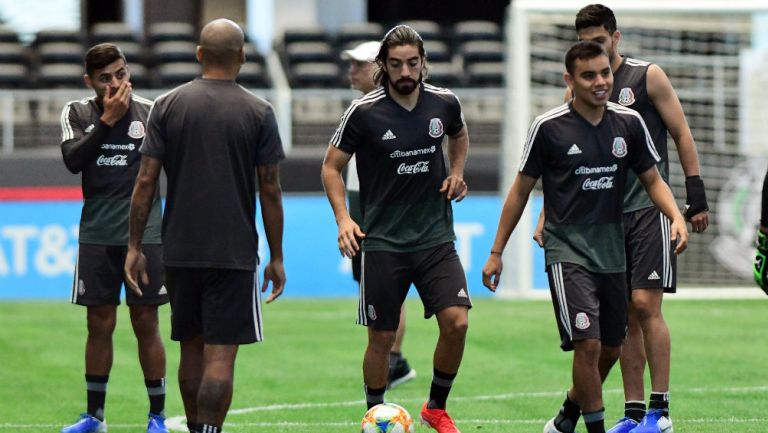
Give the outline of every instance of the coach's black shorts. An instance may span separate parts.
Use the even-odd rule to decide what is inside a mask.
[[[624,273],[613,273],[603,274],[591,272],[581,266],[570,263],[554,263],[547,267],[551,295],[561,339],[561,348],[565,351],[573,350],[573,342],[589,339],[599,339],[605,346],[620,346],[626,336],[627,320],[627,291]]]
[[[428,249],[408,253],[383,251],[364,252],[362,260],[362,276],[357,323],[380,330],[394,330],[398,327],[401,308],[411,284],[416,287],[424,306],[424,317],[428,318],[447,307],[457,305],[472,306],[463,268],[452,242],[448,242]]]
[[[79,244],[78,255],[73,285],[71,293],[71,303],[88,306],[111,305],[120,305],[121,288],[125,286],[124,265],[128,246],[89,244]],[[149,285],[147,286],[138,281],[144,296],[139,297],[131,290],[126,287],[126,304],[131,305],[160,305],[168,302],[168,297],[164,282],[164,275],[162,257],[162,246],[158,244],[142,245],[142,249],[147,261],[147,271],[149,275]]]
[[[625,245],[627,268],[627,283],[630,289],[663,289],[667,293],[674,293],[676,289],[676,256],[674,252],[675,243],[671,242],[671,221],[655,207],[651,207],[630,212],[624,213],[623,218],[625,237]]]
[[[172,312],[171,325],[171,338],[176,341],[184,341],[202,335],[205,344],[246,344],[262,341],[262,320],[257,275],[251,271],[221,269],[170,267],[166,267],[166,284],[169,292]]]

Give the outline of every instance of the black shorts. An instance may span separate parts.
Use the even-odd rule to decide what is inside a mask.
[[[262,340],[262,319],[257,274],[251,271],[200,268],[166,267],[166,282],[170,297],[172,313],[171,322],[171,338],[176,341],[184,341],[202,335],[204,343],[232,345],[254,343]]]
[[[464,271],[452,242],[448,242],[428,249],[408,253],[383,251],[364,252],[362,259],[362,274],[357,323],[380,330],[396,330],[399,324],[400,310],[411,284],[415,285],[424,306],[424,317],[428,318],[449,306],[462,305],[471,308],[472,304],[470,299]]]
[[[615,273],[603,274],[591,272],[581,266],[570,263],[555,263],[547,267],[551,295],[561,339],[561,348],[565,351],[573,350],[573,342],[589,339],[599,339],[606,346],[620,346],[626,336],[627,322],[627,291],[624,273]]]
[[[350,217],[359,225],[362,225],[362,218],[360,196],[359,191],[348,191],[348,205]],[[351,261],[353,277],[354,281],[360,282],[361,268],[361,258],[362,254],[359,253],[352,257]]]
[[[624,213],[623,218],[625,237],[625,245],[627,268],[627,284],[630,289],[663,289],[667,293],[674,293],[676,289],[676,256],[674,252],[675,243],[671,242],[671,221],[655,207],[651,207],[631,212]]]
[[[127,252],[127,246],[115,245],[79,244],[78,254],[70,300],[74,304],[89,306],[112,305],[119,305],[122,289],[125,285],[124,265]],[[142,245],[142,249],[147,261],[147,271],[149,275],[149,285],[147,286],[138,281],[144,296],[139,297],[131,290],[126,288],[125,298],[128,305],[160,305],[168,302],[168,297],[164,282],[164,274],[162,258],[162,246],[158,244]]]

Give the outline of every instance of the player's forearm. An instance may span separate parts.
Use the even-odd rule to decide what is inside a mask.
[[[143,238],[144,231],[147,224],[152,205],[152,199],[155,195],[156,183],[140,175],[137,177],[131,199],[129,222],[129,238],[128,247],[134,249],[140,249]]]
[[[700,165],[696,146],[690,130],[688,130],[676,138],[673,136],[677,145],[677,149],[679,158],[685,177],[696,176],[700,176]]]
[[[346,208],[345,188],[340,170],[331,167],[324,164],[321,172],[322,181],[327,197],[334,213],[337,224],[342,219],[349,217],[347,206]]]
[[[658,178],[653,180],[651,184],[647,185],[647,190],[651,199],[659,210],[672,221],[684,219],[678,208],[670,188],[659,176]]]
[[[260,186],[260,200],[262,216],[267,243],[270,251],[270,260],[283,260],[283,250],[282,246],[284,227],[284,215],[282,203],[282,193],[279,184],[276,185]]]
[[[101,149],[101,145],[110,131],[110,127],[102,122],[99,122],[91,132],[77,140],[69,140],[62,143],[61,148],[64,162],[68,170],[73,173],[78,173],[87,167],[92,161],[96,159]]]
[[[510,190],[504,202],[494,242],[490,251],[502,253],[511,235],[518,223],[527,204],[529,194],[517,187],[516,182]]]
[[[453,176],[463,177],[468,150],[469,142],[466,127],[464,127],[458,135],[454,137],[449,137],[448,142],[448,152],[450,168],[450,174]]]

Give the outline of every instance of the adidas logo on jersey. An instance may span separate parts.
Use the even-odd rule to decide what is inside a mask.
[[[646,278],[649,280],[658,280],[661,278],[655,270]]]
[[[396,137],[392,131],[388,129],[385,134],[380,138],[383,140],[391,140],[396,139]]]
[[[568,155],[572,155],[581,154],[582,152],[580,148],[575,144],[573,144],[569,149],[567,153]]]
[[[457,296],[461,298],[468,298],[468,295],[465,289],[463,288],[461,288],[458,293]]]

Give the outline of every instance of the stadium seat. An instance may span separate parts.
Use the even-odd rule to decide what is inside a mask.
[[[200,76],[202,72],[201,67],[199,63],[180,62],[178,63],[169,63],[160,65],[157,69],[157,83],[159,87],[168,88],[182,84],[192,80]]]
[[[150,46],[160,42],[171,41],[180,41],[195,42],[197,39],[194,26],[192,24],[181,22],[158,22],[150,25],[147,31],[147,41]]]
[[[439,87],[454,87],[461,84],[461,78],[457,73],[455,66],[452,62],[428,62],[428,73],[426,81],[429,83]]]
[[[196,55],[196,50],[197,46],[194,42],[186,41],[163,41],[157,43],[152,46],[152,59],[155,64],[159,64],[179,62],[188,62],[193,63],[197,62]]]
[[[28,78],[28,71],[26,66],[22,64],[4,63],[0,65],[0,88],[10,88],[15,89],[28,87],[29,83]]]
[[[336,60],[333,54],[333,50],[330,44],[323,42],[296,42],[287,45],[285,48],[286,58],[290,65],[307,62],[334,62]]]
[[[0,42],[0,63],[27,63],[29,59],[27,50],[20,42]]]
[[[380,40],[383,38],[385,30],[381,24],[372,22],[363,22],[361,23],[350,23],[341,26],[336,36],[338,46],[342,46],[351,41],[366,40],[364,41],[376,40]]]
[[[254,62],[248,62],[243,64],[237,77],[237,82],[246,87],[268,87],[268,81],[264,69],[261,64]]]
[[[136,63],[130,63],[128,67],[130,74],[130,81],[134,89],[138,88],[140,89],[146,89],[150,85],[148,73],[146,68],[142,64]]]
[[[262,65],[266,63],[263,55],[259,52],[256,46],[252,43],[246,42],[244,45],[244,52],[246,56],[246,62],[251,63],[257,63]]]
[[[33,45],[38,46],[42,44],[63,42],[83,44],[83,37],[79,30],[49,28],[51,29],[44,29],[37,32]]]
[[[58,63],[69,63],[82,64],[85,52],[83,45],[79,43],[71,42],[47,42],[38,45],[36,50],[39,61],[43,64]]]
[[[283,44],[286,45],[297,42],[323,42],[330,43],[330,36],[323,26],[309,26],[304,27],[290,28],[285,30],[283,36]]]
[[[448,47],[444,42],[437,40],[424,40],[424,46],[429,62],[447,62],[451,61],[451,55],[450,51]]]
[[[61,63],[41,65],[38,71],[37,83],[38,87],[43,88],[61,87],[70,88],[81,88],[83,85],[83,68],[81,64]]]
[[[474,40],[502,40],[502,35],[500,26],[496,23],[491,21],[485,21],[472,20],[459,22],[454,25],[453,32],[455,37],[459,43]]]
[[[19,38],[18,33],[13,28],[8,25],[0,24],[0,42],[5,43],[19,43]]]
[[[441,27],[437,22],[428,20],[409,20],[400,22],[399,24],[407,25],[417,31],[425,42],[428,41],[434,41],[438,40],[443,41],[445,38]]]
[[[125,41],[121,42],[116,42],[125,56],[126,60],[129,64],[134,64],[138,63],[143,64],[145,63],[145,58],[144,49],[142,45],[136,42]]]
[[[293,85],[297,87],[328,88],[341,87],[340,78],[340,68],[336,63],[326,62],[309,62],[307,63],[301,63],[293,67],[290,73],[292,77]]]
[[[505,70],[505,66],[504,62],[478,62],[470,64],[466,68],[467,86],[472,87],[502,87],[504,84]]]
[[[128,42],[139,42],[136,36],[128,25],[122,22],[101,22],[93,25],[90,36],[91,44],[95,45],[95,44],[107,42],[112,42],[122,46],[121,43]]]
[[[463,57],[465,65],[477,62],[494,62],[503,61],[504,55],[504,47],[503,42],[486,40],[474,40],[472,41],[467,41],[460,46],[460,51]]]

